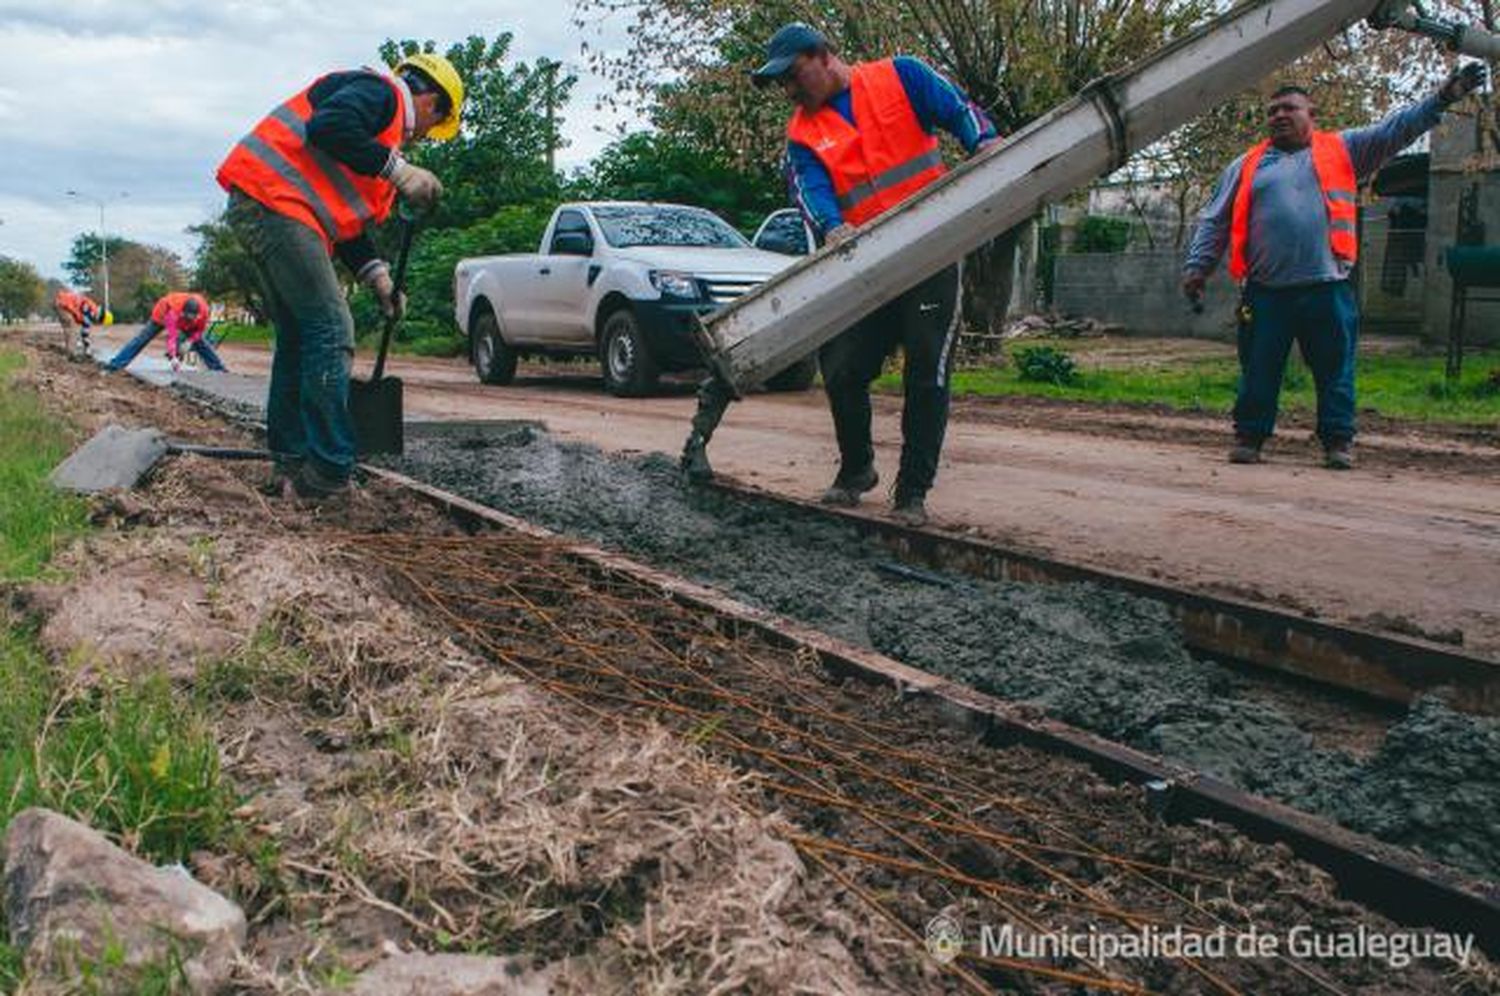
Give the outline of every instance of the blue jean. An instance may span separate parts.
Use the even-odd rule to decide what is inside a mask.
[[[1258,441],[1273,435],[1282,381],[1292,342],[1296,341],[1314,379],[1317,398],[1317,434],[1325,445],[1346,442],[1355,436],[1355,366],[1359,321],[1356,292],[1348,280],[1288,288],[1269,288],[1248,284],[1245,297],[1251,320],[1239,328],[1238,349],[1241,373],[1234,416],[1236,434]]]
[[[353,357],[353,320],[332,261],[320,235],[308,226],[271,211],[237,190],[230,195],[228,219],[258,271],[266,305],[276,333],[267,406],[267,444],[278,463],[287,468],[308,462],[322,480],[334,484],[348,480],[356,460],[356,440],[348,406],[349,383]]]
[[[149,319],[137,335],[120,349],[106,365],[107,369],[114,371],[122,370],[129,365],[164,328]],[[217,354],[204,339],[191,340],[189,346],[199,357],[207,369],[215,371],[225,371],[224,366]]]

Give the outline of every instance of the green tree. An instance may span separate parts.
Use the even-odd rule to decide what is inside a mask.
[[[572,75],[559,76],[553,62],[513,63],[510,58],[512,35],[507,31],[490,40],[473,35],[443,51],[465,83],[466,100],[461,131],[451,142],[425,142],[408,151],[412,161],[434,171],[444,182],[445,196],[428,225],[439,228],[459,227],[488,218],[505,205],[557,198],[561,183],[548,165],[549,153],[556,147],[558,126],[554,108],[564,105],[576,81]],[[394,66],[405,54],[437,51],[436,42],[407,40],[383,42],[378,53],[385,64]],[[546,113],[549,105],[554,109],[551,121]]]
[[[258,276],[252,261],[239,240],[221,214],[217,219],[188,227],[187,232],[196,238],[192,270],[192,286],[214,300],[220,300],[243,306],[259,321],[265,320],[266,313],[262,302]]]
[[[74,286],[81,289],[96,289],[102,294],[102,245],[107,248],[108,255],[112,260],[128,242],[123,238],[113,235],[103,242],[97,233],[89,232],[76,236],[71,246],[69,259],[63,264],[63,268],[68,274]]]
[[[710,209],[747,232],[752,232],[769,212],[785,205],[785,188],[775,168],[748,169],[738,168],[726,154],[674,136],[658,132],[638,132],[612,143],[592,162],[590,171],[580,180],[580,192],[587,197],[601,199],[656,200],[683,202]]]
[[[8,321],[20,319],[39,311],[44,301],[45,283],[31,264],[0,255],[0,317]]]

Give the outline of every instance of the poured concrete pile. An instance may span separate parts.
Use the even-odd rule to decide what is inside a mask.
[[[1164,605],[1086,584],[1049,586],[986,582],[951,574],[952,588],[902,581],[878,570],[892,555],[844,525],[793,510],[683,488],[671,460],[659,455],[630,459],[608,457],[591,447],[558,443],[534,427],[467,428],[410,439],[406,456],[391,463],[394,468],[458,494],[732,592],[737,597],[1000,697],[1033,704],[1056,718],[1225,778],[1234,783],[1427,853],[1476,873],[1500,880],[1500,876],[1500,722],[1458,715],[1430,701],[1394,727],[1376,755],[1363,759],[1314,745],[1311,735],[1276,706],[1241,695],[1242,682],[1223,668],[1192,658]]]

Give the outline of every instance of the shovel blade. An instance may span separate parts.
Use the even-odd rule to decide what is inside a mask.
[[[383,377],[379,380],[350,380],[349,408],[355,431],[358,451],[361,456],[385,453],[401,454],[404,450],[403,383],[399,378]]]

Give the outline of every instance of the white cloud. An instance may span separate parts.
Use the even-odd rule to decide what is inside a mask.
[[[606,145],[617,121],[595,110],[595,99],[610,87],[584,67],[580,47],[617,48],[624,42],[624,21],[582,31],[574,25],[572,2],[539,5],[521,0],[453,0],[444,4],[375,5],[363,0],[326,0],[317,4],[284,0],[227,0],[206,4],[193,0],[0,0],[0,146],[6,153],[0,172],[0,253],[31,261],[45,274],[58,277],[73,236],[98,228],[98,209],[64,194],[72,188],[93,197],[130,196],[110,202],[106,214],[110,233],[166,246],[188,257],[192,241],[182,230],[215,214],[224,200],[212,174],[230,145],[271,107],[322,72],[374,62],[380,42],[389,38],[432,38],[442,46],[476,33],[489,39],[506,30],[513,32],[512,58],[528,61],[543,56],[560,60],[580,81],[564,114],[563,169],[584,164]]]

